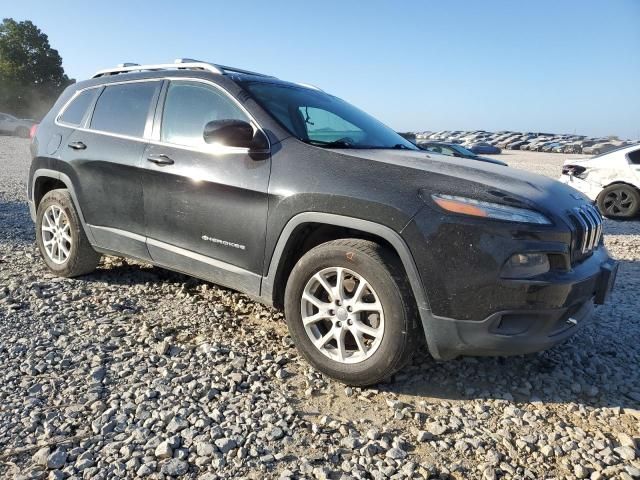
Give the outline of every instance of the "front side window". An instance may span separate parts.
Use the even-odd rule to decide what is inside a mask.
[[[640,149],[628,153],[628,156],[627,154],[629,160],[631,164],[638,165],[640,165]]]
[[[61,115],[60,120],[63,123],[75,126],[79,126],[82,122],[88,109],[93,103],[94,100],[100,89],[98,88],[91,88],[93,89],[85,90],[74,98]]]
[[[107,86],[97,101],[90,125],[92,129],[135,137],[142,137],[144,132],[153,97],[160,82],[137,82]]]
[[[226,95],[214,87],[203,83],[180,81],[172,81],[169,86],[164,104],[161,131],[161,141],[186,146],[206,146],[203,136],[205,124],[215,120],[241,120],[249,122],[247,115]]]
[[[263,108],[267,110],[275,119],[293,135],[304,142],[326,148],[356,148],[367,149],[374,148],[419,150],[416,146],[371,116],[340,99],[321,91],[287,84],[247,81],[242,85]]]

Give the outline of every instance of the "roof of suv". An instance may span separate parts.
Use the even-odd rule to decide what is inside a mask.
[[[114,68],[101,70],[95,73],[88,82],[95,84],[117,82],[126,79],[163,78],[169,75],[209,78],[213,75],[220,75],[230,78],[234,81],[249,81],[271,83],[321,90],[314,85],[285,81],[273,76],[241,69],[186,58],[174,60],[174,63],[141,65],[133,63],[123,63]]]

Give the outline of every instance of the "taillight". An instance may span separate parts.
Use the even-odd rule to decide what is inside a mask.
[[[29,134],[29,138],[32,139],[34,138],[37,132],[38,124],[35,124],[31,126]]]
[[[582,179],[581,174],[583,174],[586,170],[586,168],[582,166],[576,165],[564,165],[562,169],[562,174],[566,175],[575,176]]]

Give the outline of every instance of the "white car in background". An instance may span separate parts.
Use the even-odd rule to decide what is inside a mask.
[[[18,136],[24,138],[29,138],[31,128],[36,122],[30,119],[21,119],[9,114],[0,112],[0,133]]]
[[[636,216],[640,211],[640,144],[630,145],[587,159],[566,161],[563,167],[560,181],[573,187],[595,201],[601,213],[605,216],[611,218],[630,218]]]

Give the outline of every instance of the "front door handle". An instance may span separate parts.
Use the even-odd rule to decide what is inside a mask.
[[[69,147],[75,150],[83,150],[87,148],[86,144],[80,141],[75,141],[77,142],[72,142],[68,144],[68,148]]]
[[[147,161],[154,163],[160,166],[170,165],[174,164],[174,160],[169,157],[168,155],[164,154],[153,154],[155,155],[150,155],[147,157]]]

